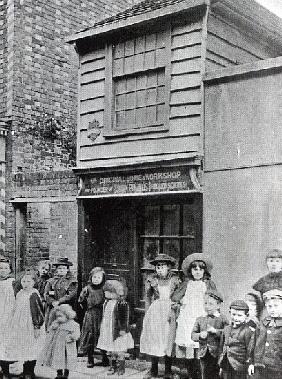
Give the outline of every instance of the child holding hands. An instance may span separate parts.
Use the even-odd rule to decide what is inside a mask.
[[[57,369],[57,375],[56,379],[67,379],[69,375],[69,370],[76,368],[77,358],[76,342],[79,338],[80,332],[79,324],[74,321],[76,314],[69,304],[61,304],[54,309],[54,320],[51,324],[48,330],[44,347],[39,360],[39,364]]]
[[[198,354],[200,359],[202,379],[219,379],[219,368],[218,364],[220,341],[224,327],[229,323],[226,317],[220,314],[220,306],[223,301],[222,295],[217,290],[210,290],[206,292],[204,304],[206,315],[197,318],[192,333],[192,340],[199,343],[199,350]]]

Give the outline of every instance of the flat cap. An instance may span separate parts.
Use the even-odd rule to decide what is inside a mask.
[[[282,250],[277,248],[271,250],[267,253],[266,258],[266,259],[271,258],[282,258]]]
[[[249,311],[249,307],[245,301],[243,300],[237,300],[233,301],[230,305],[230,308],[238,310]]]
[[[282,301],[282,289],[272,289],[268,291],[266,291],[263,295],[263,299],[264,301],[272,299],[281,299]]]

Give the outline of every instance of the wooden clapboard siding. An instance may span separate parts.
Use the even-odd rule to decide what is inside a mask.
[[[105,85],[104,84],[105,80],[100,80],[100,81],[88,83],[86,84],[81,84],[80,89],[80,100],[82,101],[87,99],[91,99],[97,97],[104,96],[105,88],[104,89]]]
[[[172,153],[185,152],[197,152],[199,148],[199,136],[176,137],[174,138],[170,137],[160,139],[149,139],[125,141],[119,141],[121,140],[115,141],[116,142],[96,144],[94,148],[91,144],[88,146],[82,146],[81,151],[80,160],[83,161],[99,159],[109,159],[119,157],[134,157],[151,155]]]
[[[202,98],[201,89],[201,67],[202,21],[190,20],[180,24],[179,20],[172,23],[170,31],[171,59],[170,72],[168,104],[169,120],[168,131],[152,131],[136,134],[132,133],[118,138],[111,138],[103,136],[103,129],[96,139],[90,140],[91,130],[88,124],[97,120],[99,127],[104,127],[105,113],[112,110],[106,109],[105,96],[106,89],[105,72],[106,62],[104,50],[99,50],[82,57],[80,67],[80,129],[78,137],[80,149],[79,159],[82,166],[92,160],[101,162],[138,157],[155,156],[177,153],[198,152],[201,144],[200,135],[202,128],[201,105]]]
[[[185,136],[189,136],[200,135],[201,125],[201,119],[200,115],[194,115],[190,117],[175,117],[170,120],[170,130],[169,135],[170,137]],[[80,146],[85,146],[96,145],[98,141],[93,141],[88,137],[90,132],[84,128],[80,132]],[[163,132],[156,132],[147,134],[142,138],[151,139],[161,139],[165,136]],[[126,141],[132,141],[136,140],[136,136],[132,135],[126,138]],[[99,143],[106,141],[100,137],[98,140]]]
[[[195,116],[199,121],[201,113],[201,92],[200,88],[201,84],[201,57],[202,35],[202,23],[198,21],[187,25],[178,25],[172,28],[172,53],[171,76],[170,114],[170,132],[174,133],[175,122],[173,126],[173,121],[177,120],[178,128],[191,118]],[[200,133],[201,127],[200,123],[197,123],[198,129],[197,133]]]
[[[89,113],[82,115],[80,115],[80,130],[84,129],[85,130],[88,128],[89,124],[89,122],[98,121],[100,126],[103,126],[104,110],[103,110],[101,111],[100,111]]]
[[[222,19],[217,15],[210,13],[208,20],[207,51],[206,56],[206,71],[221,68],[217,66],[226,67],[232,65],[242,64],[266,58],[270,56],[274,56],[274,52],[272,52],[270,47],[261,41],[256,40],[251,36],[244,32],[243,28],[240,29]]]

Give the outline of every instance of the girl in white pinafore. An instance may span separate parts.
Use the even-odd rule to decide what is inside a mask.
[[[0,365],[5,365],[4,361],[8,360],[5,354],[5,344],[6,340],[4,334],[7,329],[9,321],[10,321],[14,306],[15,302],[15,298],[14,291],[13,287],[14,279],[11,275],[11,271],[10,264],[9,260],[2,256],[0,258]]]
[[[143,321],[143,328],[140,340],[140,352],[151,356],[152,367],[146,374],[144,378],[149,379],[158,375],[158,363],[159,357],[165,357],[165,378],[171,377],[171,354],[173,343],[171,336],[171,326],[169,321],[169,317],[171,312],[171,302],[170,298],[171,294],[179,284],[179,279],[171,273],[171,269],[175,264],[175,259],[164,254],[160,254],[151,262],[155,267],[156,273],[149,277],[146,284],[146,308],[148,308]]]
[[[197,317],[205,315],[204,304],[204,296],[207,290],[216,289],[214,282],[210,278],[210,272],[212,268],[212,265],[208,258],[201,253],[195,253],[186,257],[182,264],[182,270],[186,278],[184,282],[175,290],[171,297],[171,299],[174,304],[174,308],[178,310],[176,315],[177,321],[176,336],[175,340],[176,348],[176,358],[185,358],[188,374],[193,379],[197,379],[199,376],[198,370],[199,372],[197,356],[198,342],[194,342],[191,338],[191,334]]]

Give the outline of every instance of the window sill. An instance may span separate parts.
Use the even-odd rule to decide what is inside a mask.
[[[165,132],[170,131],[168,127],[164,125],[155,125],[157,126],[152,126],[140,128],[125,129],[119,130],[115,129],[109,130],[105,130],[103,134],[104,138],[116,138],[129,136],[134,135],[139,135],[152,133],[161,132]]]

